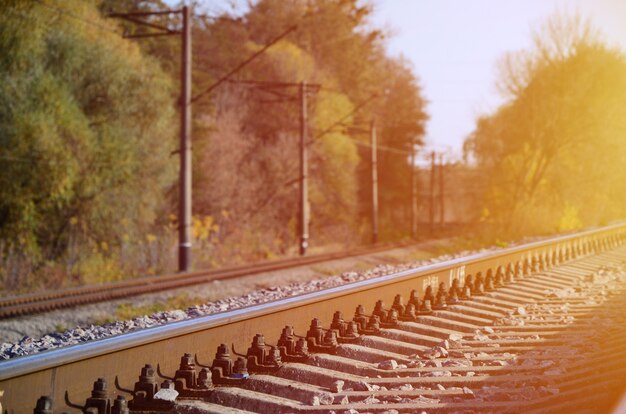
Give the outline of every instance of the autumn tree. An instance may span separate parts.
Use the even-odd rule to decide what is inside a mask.
[[[9,1],[2,3],[0,17],[0,133],[0,240],[4,256],[21,257],[32,271],[58,264],[63,271],[81,277],[95,257],[101,263],[118,253],[125,239],[143,237],[165,212],[164,195],[175,177],[175,165],[168,156],[174,148],[172,91],[170,81],[155,61],[141,54],[137,46],[123,39],[90,2],[72,2],[72,17],[59,11],[65,2],[33,2]],[[28,270],[5,261],[1,270],[6,286],[18,286],[27,282]],[[102,266],[92,263],[91,273],[103,271]]]
[[[249,226],[248,233],[264,235],[285,248],[295,245],[295,226],[297,218],[298,132],[299,125],[297,88],[269,91],[270,87],[244,85],[236,82],[245,81],[296,83],[303,81],[323,86],[309,98],[310,180],[311,231],[315,246],[327,242],[357,243],[361,240],[369,240],[370,201],[368,136],[351,131],[367,128],[373,118],[377,119],[380,144],[396,147],[401,156],[387,157],[381,152],[379,168],[382,226],[406,230],[406,222],[398,218],[398,203],[408,204],[409,156],[414,143],[421,144],[426,116],[418,82],[405,61],[387,57],[384,48],[384,33],[370,26],[371,4],[349,0],[281,1],[264,0],[254,3],[249,12],[238,18],[220,17],[197,33],[194,53],[198,78],[194,80],[201,90],[293,24],[298,28],[233,77],[231,84],[205,101],[195,115],[211,122],[202,122],[203,133],[196,136],[199,159],[195,188],[198,212],[219,218],[221,243],[238,231],[221,216],[221,211],[239,211],[236,216]],[[226,165],[228,141],[237,146],[241,139],[246,151],[237,155],[239,161]],[[226,205],[217,196],[225,191],[238,194],[237,201]],[[236,190],[211,191],[218,183],[231,183]],[[401,232],[390,231],[385,234],[398,236]],[[251,216],[259,221],[254,225],[250,224]],[[223,166],[218,170],[210,166]],[[244,227],[239,229],[242,238]]]
[[[622,112],[626,101],[626,57],[623,52],[606,46],[590,26],[577,17],[568,18],[556,14],[533,37],[533,49],[509,55],[503,60],[500,87],[507,100],[496,112],[479,119],[475,130],[465,144],[465,151],[474,157],[488,184],[483,218],[511,235],[565,230],[591,224],[598,224],[623,217],[626,207],[626,187],[623,172],[615,166],[623,165],[626,155],[626,122]]]

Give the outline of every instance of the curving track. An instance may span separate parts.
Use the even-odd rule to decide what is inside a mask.
[[[623,390],[626,371],[626,278],[622,267],[626,257],[626,225],[617,225],[592,231],[442,263],[257,306],[208,316],[0,363],[0,389],[4,389],[4,406],[15,412],[31,412],[39,395],[51,395],[58,410],[65,410],[64,395],[66,390],[73,404],[83,405],[97,378],[103,378],[111,389],[117,375],[120,387],[131,392],[131,412],[144,412],[156,409],[173,413],[272,412],[342,413],[347,412],[405,413],[520,412],[608,412]],[[161,383],[158,373],[171,378],[180,394],[175,404],[150,399]],[[233,350],[246,353],[248,379]],[[140,388],[149,384],[150,391],[131,391],[143,368]],[[97,403],[107,402],[103,393],[95,392]],[[365,309],[349,322],[359,304]],[[202,368],[190,355],[197,354],[198,362],[213,368]],[[126,403],[121,397],[114,402],[118,408]],[[42,408],[51,403],[41,399]]]

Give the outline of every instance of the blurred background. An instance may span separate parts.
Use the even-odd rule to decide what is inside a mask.
[[[248,2],[208,1],[186,2],[191,11],[191,77],[192,183],[191,246],[194,269],[214,268],[299,255],[302,207],[300,158],[305,147],[309,168],[304,217],[309,228],[308,253],[346,250],[362,245],[456,236],[478,245],[507,243],[525,236],[552,234],[623,219],[626,207],[626,33],[626,6],[620,1],[461,1],[261,0]],[[154,14],[163,9],[179,10],[183,3],[157,0],[7,0],[0,7],[0,183],[0,275],[5,293],[105,282],[177,271],[179,196],[181,38],[181,14]],[[110,13],[140,13],[124,20]]]

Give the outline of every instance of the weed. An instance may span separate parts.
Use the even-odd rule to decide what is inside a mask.
[[[316,273],[318,273],[325,276],[331,276],[339,274],[340,272],[339,270],[335,268],[331,268],[324,266],[317,266],[313,265],[312,267],[311,265],[311,270]]]
[[[146,315],[150,315],[154,313],[168,311],[178,309],[186,309],[192,306],[203,302],[202,298],[194,297],[190,297],[186,292],[178,295],[171,297],[165,302],[158,302],[143,306],[136,306],[131,303],[123,303],[117,306],[115,313],[115,320],[127,320]]]

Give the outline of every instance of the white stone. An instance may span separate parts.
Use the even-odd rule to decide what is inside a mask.
[[[363,403],[368,404],[379,404],[380,402],[381,401],[373,396],[370,396],[364,400]]]
[[[179,394],[177,390],[165,388],[161,388],[155,395],[154,393],[154,399],[157,399],[174,402]]]
[[[457,333],[453,333],[449,335],[449,340],[454,341],[461,341],[463,337],[462,336],[462,335]]]
[[[337,393],[338,393],[342,392],[344,384],[345,384],[344,381],[340,380],[338,380],[333,383],[332,392]]]
[[[385,360],[387,361],[383,361],[378,364],[378,368],[381,369],[389,370],[393,370],[398,368],[398,363],[394,360]]]
[[[441,357],[445,358],[448,357],[449,353],[448,353],[447,349],[443,348],[444,347],[439,347],[438,352],[440,353]]]
[[[324,405],[329,405],[333,404],[334,398],[332,394],[327,392],[323,392],[325,393],[321,393],[316,396],[318,398],[319,404]]]

